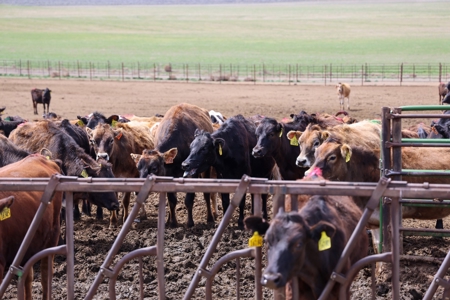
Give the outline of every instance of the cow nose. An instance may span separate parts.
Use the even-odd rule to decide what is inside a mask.
[[[183,170],[187,170],[188,169],[190,165],[189,162],[184,161],[182,164],[182,168]]]
[[[112,203],[111,206],[111,210],[119,210],[120,208],[120,207],[119,203]]]
[[[97,156],[97,160],[101,158],[102,159],[106,159],[104,160],[109,161],[109,155],[106,153],[98,153]]]
[[[254,147],[252,153],[252,155],[256,157],[256,156],[260,156],[261,154],[261,147]]]
[[[275,274],[270,273],[268,274],[263,274],[261,281],[261,284],[267,287],[272,289],[276,289],[280,287],[281,279],[281,274],[279,273],[273,273]]]
[[[307,161],[308,160],[304,159],[297,158],[296,163],[297,166],[300,167],[306,167],[307,165]]]

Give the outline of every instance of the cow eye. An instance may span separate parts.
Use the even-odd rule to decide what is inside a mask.
[[[112,144],[113,144],[114,140],[115,139],[111,139],[109,143]]]
[[[330,161],[335,161],[336,159],[336,155],[332,155],[327,159]]]
[[[91,139],[90,142],[91,145],[95,146],[96,142],[95,144],[95,140]]]
[[[313,145],[314,147],[318,147],[319,146],[319,142],[317,141],[315,141]]]

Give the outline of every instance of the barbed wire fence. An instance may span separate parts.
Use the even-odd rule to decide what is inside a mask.
[[[405,63],[391,64],[350,64],[342,65],[328,64],[324,65],[280,64],[203,64],[199,63],[167,64],[144,62],[97,62],[75,61],[2,60],[0,67],[0,77],[25,77],[37,79],[71,79],[123,81],[163,81],[206,82],[238,82],[265,83],[294,84],[300,83],[317,84],[328,84],[341,81],[364,85],[366,83],[399,83],[400,85],[404,82],[446,82],[450,80],[450,65],[445,63],[423,64],[409,64]]]

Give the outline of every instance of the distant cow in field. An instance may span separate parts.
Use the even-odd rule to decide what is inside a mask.
[[[291,280],[296,277],[298,281],[300,299],[318,299],[338,262],[344,249],[362,214],[361,210],[353,202],[350,197],[342,196],[324,196],[312,196],[301,209],[288,213],[280,211],[269,224],[261,217],[252,216],[245,219],[245,228],[265,235],[265,240],[268,246],[267,258],[269,262],[262,275],[261,283],[270,289],[278,289],[284,287]],[[362,234],[357,237],[357,245],[352,251],[342,270],[343,275],[348,271],[351,265],[367,255],[368,247],[368,238],[366,234]],[[327,299],[338,299],[340,285],[335,285]],[[288,300],[290,294],[286,293]]]
[[[449,92],[450,82],[446,84],[441,82],[440,82],[438,86],[439,102],[440,104],[444,102],[443,101],[445,97]]]
[[[37,115],[38,113],[37,108],[37,104],[43,104],[44,110],[44,114],[47,113],[48,115],[49,111],[49,107],[51,98],[51,92],[52,91],[47,88],[44,90],[35,88],[31,90],[32,102],[33,102],[34,114]],[[46,108],[47,106],[47,110],[46,112]]]
[[[351,88],[349,84],[345,83],[339,83],[336,85],[337,95],[338,93],[338,98],[340,102],[340,109],[344,110],[345,102],[345,98],[347,98],[347,110],[350,110],[349,98],[350,96]]]
[[[10,210],[9,217],[0,221],[0,283],[3,279],[4,271],[8,269],[15,257],[31,223],[38,209],[43,192],[41,191],[0,191],[0,198],[11,196],[15,197],[14,203],[6,203],[0,200],[0,212],[7,206]],[[62,192],[55,192],[53,197],[44,213],[43,218],[26,253],[20,264],[22,266],[35,254],[44,249],[56,246],[58,242],[60,234],[60,212],[62,204]],[[60,167],[54,162],[41,155],[31,155],[19,161],[1,168],[0,171],[0,177],[13,178],[48,178],[55,174],[60,173]],[[41,260],[42,298],[47,300],[48,292],[47,275],[49,271],[53,274],[53,257],[50,258],[46,257]],[[33,278],[33,269],[31,269],[29,274],[25,278],[25,299],[32,299],[31,291]]]

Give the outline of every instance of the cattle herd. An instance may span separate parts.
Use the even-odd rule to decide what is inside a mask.
[[[62,119],[49,111],[50,89],[31,91],[35,115],[38,103],[44,104],[44,120],[27,121],[17,116],[1,117],[0,126],[0,177],[49,177],[55,173],[79,177],[124,178],[145,178],[151,174],[161,176],[230,179],[239,179],[244,175],[280,180],[315,180],[376,182],[380,179],[381,120],[354,120],[344,110],[333,116],[325,113],[311,115],[304,111],[292,114],[289,120],[279,121],[270,117],[237,115],[225,117],[217,112],[186,103],[175,105],[161,115],[147,117],[117,114],[107,117],[97,111],[73,120]],[[266,194],[263,198],[263,217],[244,216],[244,197],[241,201],[238,226],[264,234],[269,247],[269,264],[264,271],[262,283],[270,288],[279,288],[287,285],[294,276],[299,280],[299,292],[307,299],[316,299],[323,289],[351,233],[355,227],[368,200],[360,197],[328,196],[298,196],[299,211],[279,212],[269,224]],[[41,193],[1,192],[0,217],[6,216],[0,223],[0,282],[4,272],[12,262],[40,201]],[[103,219],[103,207],[110,211],[110,227],[114,228],[128,216],[131,193],[125,193],[120,203],[115,192],[75,193],[74,219],[80,219],[79,202],[84,213],[91,215],[91,204],[96,205],[96,218]],[[57,245],[60,233],[60,212],[64,202],[62,193],[56,193],[35,238],[22,263],[42,249]],[[402,167],[409,169],[440,169],[450,158],[450,150],[446,148],[419,148],[402,148]],[[450,123],[444,118],[429,125],[421,123],[402,130],[403,137],[428,138],[449,138]],[[402,212],[404,218],[437,219],[450,215],[450,209],[416,208],[409,207]],[[220,214],[215,194],[203,193],[207,211],[207,222],[214,222]],[[177,198],[174,193],[168,193],[169,215],[168,226],[179,226],[176,214]],[[358,249],[349,258],[348,267],[367,253],[368,247],[367,236],[361,236]],[[195,193],[186,193],[185,204],[188,214],[187,227],[196,226],[192,211]],[[336,87],[342,110],[346,97],[349,110],[350,85],[340,82]],[[411,182],[450,183],[449,179],[441,177],[412,177],[406,179]],[[449,85],[439,85],[440,102],[445,103],[450,98]],[[230,200],[229,194],[221,194],[222,214],[227,210]],[[375,233],[380,221],[375,213],[369,224]],[[31,280],[26,280],[26,298],[30,299]],[[42,281],[43,295],[46,295],[47,284]],[[48,271],[47,262],[42,262],[43,272]],[[121,221],[117,216],[120,206],[123,211]],[[146,218],[146,212],[142,209],[140,219]],[[310,262],[325,262],[319,266]],[[15,199],[5,198],[12,194]],[[429,160],[430,153],[435,160]]]

